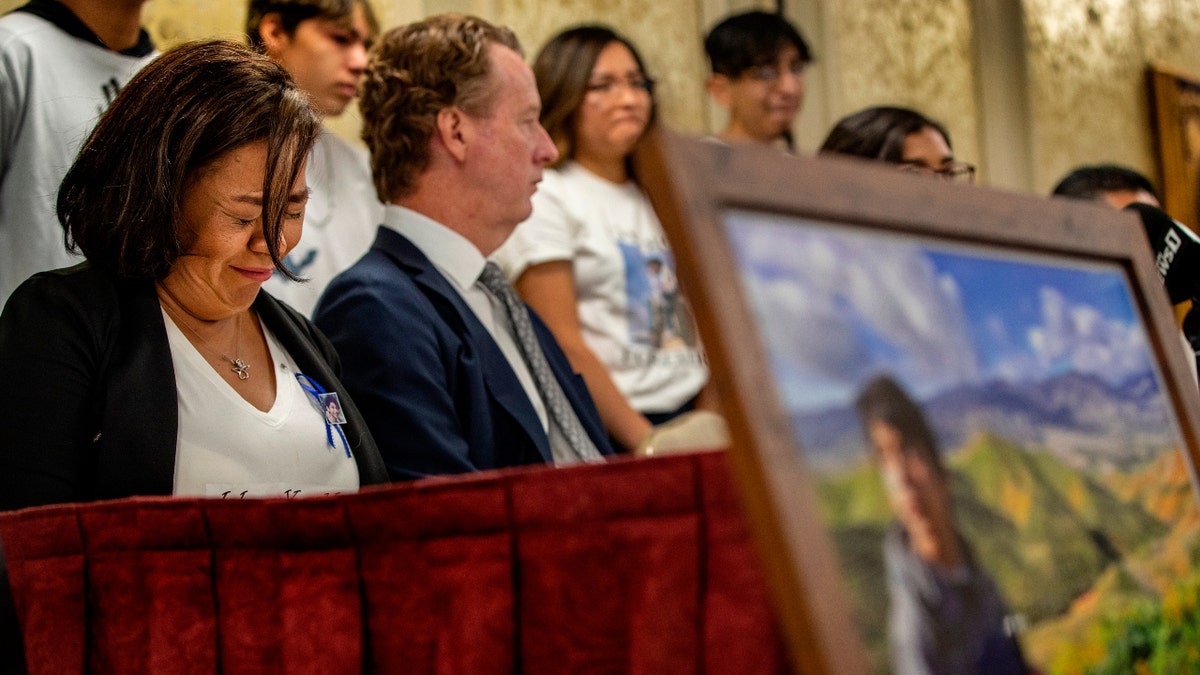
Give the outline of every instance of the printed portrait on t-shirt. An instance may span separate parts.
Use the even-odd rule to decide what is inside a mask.
[[[327,424],[336,425],[341,425],[347,423],[336,392],[331,392],[318,395],[318,400]]]
[[[645,251],[630,243],[621,242],[619,246],[624,258],[626,283],[628,323],[631,343],[653,349],[662,350],[693,348],[696,343],[691,315],[679,291],[673,257],[664,249]]]

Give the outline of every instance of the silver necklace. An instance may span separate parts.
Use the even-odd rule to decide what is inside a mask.
[[[249,380],[249,372],[250,365],[245,363],[238,355],[240,339],[240,329],[241,313],[238,314],[235,320],[235,328],[236,332],[234,350],[235,356],[231,358],[210,343],[197,332],[192,327],[164,303],[163,308],[175,319],[177,324],[188,330],[213,352],[219,354],[221,358],[231,364],[231,370],[236,373],[239,380]]]

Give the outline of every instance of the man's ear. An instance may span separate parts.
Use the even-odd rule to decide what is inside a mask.
[[[732,85],[732,81],[728,76],[714,73],[709,76],[704,84],[707,91],[717,104],[726,109],[730,108],[730,90]]]
[[[471,121],[463,111],[456,106],[447,106],[438,111],[435,123],[435,133],[449,154],[459,162],[465,161],[471,135]]]
[[[263,44],[265,53],[269,56],[276,57],[290,44],[292,36],[287,33],[280,14],[273,12],[263,16],[258,28],[258,32]]]

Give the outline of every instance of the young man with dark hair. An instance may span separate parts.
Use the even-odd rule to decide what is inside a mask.
[[[711,74],[706,83],[707,90],[717,103],[729,113],[728,123],[717,136],[726,143],[754,142],[766,144],[780,143],[791,146],[790,129],[802,106],[805,89],[804,71],[813,58],[808,46],[797,29],[780,15],[759,11],[751,11],[729,17],[717,24],[705,38],[705,48],[710,62]]]
[[[350,266],[368,249],[383,218],[383,206],[374,195],[366,153],[326,130],[322,133],[309,157],[305,176],[310,190],[301,240],[284,261],[289,270],[307,280],[298,283],[277,272],[262,288],[309,316],[326,285],[338,273]],[[379,26],[367,0],[252,0],[248,9],[246,29],[250,44],[285,67],[302,90],[309,94],[312,106],[322,117],[340,116],[354,98],[367,60],[366,52]]]
[[[68,253],[54,207],[59,186],[81,144],[122,86],[155,55],[154,45],[140,25],[143,0],[33,0],[0,18],[0,267],[0,308],[17,285],[36,272],[74,265],[82,260]]]
[[[1158,207],[1160,204],[1156,190],[1148,178],[1133,169],[1114,164],[1098,164],[1078,167],[1066,175],[1053,190],[1051,194],[1102,202],[1119,209],[1133,202],[1141,202]]]

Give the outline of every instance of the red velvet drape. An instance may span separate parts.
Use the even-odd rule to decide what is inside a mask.
[[[534,468],[414,483],[346,496],[297,500],[132,499],[97,504],[50,507],[0,515],[0,528],[30,673],[538,673],[778,673],[786,670],[783,650],[722,452],[564,468]]]

